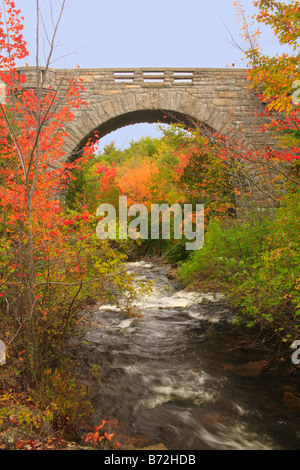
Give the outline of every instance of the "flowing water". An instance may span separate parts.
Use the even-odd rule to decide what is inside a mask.
[[[138,322],[133,318],[126,318],[113,306],[102,306],[94,312],[82,346],[82,361],[86,372],[94,365],[99,366],[99,384],[93,387],[92,401],[95,412],[93,417],[94,425],[101,423],[101,419],[119,420],[119,435],[147,444],[163,443],[169,450],[234,449],[238,450],[265,449],[300,449],[299,413],[285,406],[282,395],[287,391],[293,391],[293,387],[269,376],[248,373],[247,365],[255,359],[250,351],[236,348],[237,341],[232,326],[232,314],[222,296],[186,292],[166,277],[169,266],[142,262],[128,263],[128,268],[136,273],[140,278],[156,281],[151,295],[140,302],[142,317]]]

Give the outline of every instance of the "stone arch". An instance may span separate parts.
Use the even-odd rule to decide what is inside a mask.
[[[66,154],[69,161],[74,161],[79,158],[89,138],[96,140],[118,129],[129,125],[141,123],[154,123],[159,122],[169,124],[178,122],[188,128],[201,127],[201,131],[206,135],[217,133],[229,136],[235,132],[236,128],[235,123],[230,112],[221,109],[213,105],[207,100],[197,98],[185,91],[163,90],[155,90],[143,91],[138,94],[130,92],[125,93],[123,89],[122,94],[117,94],[113,98],[91,104],[84,114],[80,114],[70,126],[68,130],[70,137]],[[229,172],[233,187],[241,187],[241,182],[236,180],[235,176]],[[95,131],[97,131],[97,138],[95,138]],[[236,198],[236,205],[240,204]]]
[[[70,124],[68,129],[69,137],[66,142],[66,157],[72,161],[79,157],[89,138],[94,138],[94,132],[97,131],[100,138],[120,128],[130,124],[162,122],[167,123],[178,122],[188,127],[199,125],[207,132],[217,132],[227,135],[233,134],[234,128],[234,123],[229,112],[216,107],[207,100],[196,97],[184,90],[172,90],[150,89],[136,93],[129,91],[117,93],[111,98],[90,104],[89,108],[75,117],[75,121]]]

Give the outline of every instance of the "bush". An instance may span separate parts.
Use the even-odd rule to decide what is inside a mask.
[[[263,242],[266,233],[267,233],[269,221],[265,219],[260,220],[257,224],[248,213],[248,217],[242,225],[238,221],[215,219],[210,221],[209,226],[204,239],[204,245],[202,249],[191,254],[187,261],[181,264],[179,270],[179,275],[186,284],[190,284],[201,281],[203,288],[210,288],[213,282],[217,288],[225,288],[232,284],[233,280],[237,277],[248,273],[247,269],[249,269],[257,258]]]
[[[272,338],[272,344],[277,347],[280,342],[289,343],[298,338],[300,325],[300,259],[299,255],[300,211],[300,193],[295,192],[288,195],[282,199],[280,208],[276,212],[274,217],[260,218],[255,214],[248,214],[243,223],[237,222],[231,223],[214,220],[210,222],[205,238],[204,247],[191,255],[187,261],[181,264],[179,271],[180,278],[187,284],[191,285],[200,284],[202,289],[208,289],[212,287],[226,292],[231,305],[237,313],[237,323],[244,319],[249,327],[258,326],[266,333],[265,338]]]
[[[63,432],[64,436],[71,438],[77,438],[76,434],[79,425],[89,414],[91,407],[87,397],[89,391],[86,386],[79,383],[66,368],[53,370],[49,369],[45,370],[40,385],[39,390],[32,390],[31,393],[34,402],[44,410],[47,410],[48,416],[51,420],[54,432]]]

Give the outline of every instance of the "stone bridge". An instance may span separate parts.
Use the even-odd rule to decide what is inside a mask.
[[[97,131],[100,138],[124,126],[139,123],[180,123],[188,127],[201,125],[203,132],[217,132],[227,136],[237,136],[243,138],[247,146],[254,148],[262,144],[262,135],[256,131],[257,120],[252,116],[261,106],[256,97],[247,90],[246,69],[227,69],[147,68],[125,69],[81,69],[77,72],[66,69],[48,69],[45,81],[45,89],[51,85],[54,89],[63,90],[75,73],[82,79],[85,90],[81,96],[88,104],[88,108],[83,108],[75,112],[77,118],[67,128],[69,135],[66,145],[67,158],[75,159],[80,154],[88,139]],[[34,87],[36,71],[34,67],[19,68],[19,72],[27,76],[25,87]],[[45,71],[41,68],[41,75]]]
[[[88,103],[88,107],[75,110],[75,121],[65,124],[69,135],[66,142],[65,155],[61,161],[68,159],[73,161],[80,156],[84,147],[89,139],[96,140],[122,127],[138,123],[179,123],[189,128],[200,127],[202,132],[207,135],[217,132],[228,137],[242,139],[245,146],[252,149],[273,144],[266,135],[256,130],[262,123],[260,117],[254,117],[263,107],[253,92],[250,92],[247,86],[247,69],[161,68],[83,69],[76,71],[68,69],[48,69],[47,73],[40,67],[39,72],[44,80],[45,91],[50,85],[61,95],[67,88],[71,78],[83,79],[84,90],[81,98]],[[262,190],[261,175],[251,166],[251,178],[232,175],[233,183],[241,195],[249,194],[261,203],[263,198],[268,207],[273,201],[266,196],[269,190]],[[27,76],[25,87],[34,88],[36,81],[36,69],[32,67],[19,68],[19,72]],[[243,196],[237,196],[236,205],[245,205]],[[263,177],[268,186],[273,177]],[[97,130],[97,139],[94,137]]]

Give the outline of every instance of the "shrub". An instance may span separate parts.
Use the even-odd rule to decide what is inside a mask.
[[[240,323],[242,319],[246,321],[247,326],[258,326],[266,333],[263,339],[272,338],[271,342],[275,348],[283,342],[288,344],[299,337],[300,319],[300,259],[299,255],[300,213],[300,192],[292,192],[283,198],[280,207],[273,217],[260,218],[256,213],[248,214],[243,223],[238,222],[230,223],[218,220],[214,220],[210,222],[205,238],[204,247],[191,255],[189,259],[180,265],[179,276],[184,282],[192,286],[196,284],[203,289],[215,288],[226,292],[231,305],[235,310],[237,317],[236,322]]]

